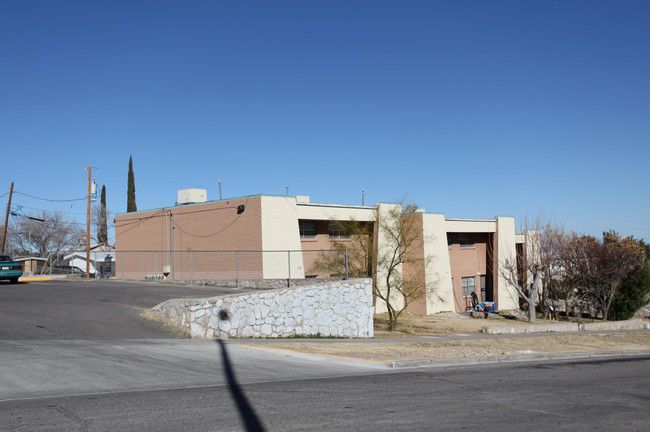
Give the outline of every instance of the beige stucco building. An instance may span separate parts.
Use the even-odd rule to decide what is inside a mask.
[[[390,250],[389,233],[378,222],[396,208],[393,203],[379,203],[373,206],[358,206],[312,203],[307,196],[283,196],[256,195],[216,201],[185,200],[185,204],[150,210],[116,215],[116,278],[141,279],[163,275],[177,279],[298,279],[334,276],[316,268],[316,264],[324,255],[337,254],[342,257],[345,252],[328,252],[335,244],[342,245],[354,241],[340,234],[334,221],[354,221],[370,225],[375,252],[379,257]],[[519,302],[516,291],[504,278],[499,268],[516,257],[517,239],[513,217],[496,217],[492,219],[450,219],[441,214],[418,210],[400,217],[412,218],[421,240],[408,253],[430,260],[427,266],[404,265],[396,269],[405,278],[423,276],[426,283],[426,294],[411,303],[407,310],[417,314],[429,314],[444,311],[465,311],[471,301],[471,292],[475,292],[480,301],[494,301],[501,310],[518,308]],[[382,289],[385,268],[379,267],[374,274],[377,288]],[[377,302],[376,311],[383,311],[386,305]]]

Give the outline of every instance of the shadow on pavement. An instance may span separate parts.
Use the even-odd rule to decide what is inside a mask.
[[[245,430],[250,432],[257,431],[263,432],[265,430],[257,415],[240,388],[235,376],[225,345],[222,340],[216,339],[217,343],[220,345],[224,367],[224,371],[230,391],[240,415]]]

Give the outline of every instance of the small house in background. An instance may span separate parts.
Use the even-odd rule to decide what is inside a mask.
[[[21,263],[23,268],[23,276],[35,276],[47,272],[46,263],[47,259],[39,257],[23,257],[19,258],[17,257],[13,260]]]
[[[105,278],[115,275],[115,248],[111,246],[94,244],[90,246],[90,263],[89,270],[91,275],[95,274],[99,278]],[[76,267],[80,269],[85,273],[86,267],[87,252],[85,248],[78,247],[73,250],[67,252],[63,258],[67,265],[73,268]]]

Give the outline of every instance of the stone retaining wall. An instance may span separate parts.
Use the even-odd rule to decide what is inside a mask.
[[[186,330],[195,338],[232,337],[256,337],[329,336],[366,338],[373,337],[372,283],[370,279],[357,279],[320,283],[313,281],[313,285],[269,290],[202,299],[172,299],[153,307],[168,323]]]
[[[288,279],[239,279],[238,281],[234,279],[195,279],[191,280],[183,279],[166,280],[163,275],[148,275],[145,279],[153,280],[163,279],[163,283],[184,284],[189,284],[203,286],[235,287],[257,289],[263,289],[286,288],[288,285]],[[315,284],[314,279],[291,279],[291,287],[306,286],[311,286]],[[326,278],[328,279],[318,278],[318,284],[333,282],[345,282],[345,280],[338,278]]]

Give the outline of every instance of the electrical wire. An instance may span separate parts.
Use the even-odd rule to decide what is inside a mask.
[[[86,215],[87,211],[79,212],[68,212],[57,210],[53,210],[55,211],[62,214],[73,215]],[[21,206],[23,205],[19,206],[19,207],[31,210],[39,211],[43,211],[47,212],[52,211],[47,209],[35,208],[27,206]]]
[[[15,194],[18,194],[26,196],[32,198],[45,201],[52,202],[69,202],[86,200],[89,197],[85,196],[82,198],[73,199],[57,200],[50,199],[38,197],[25,193],[17,191],[14,191]]]

